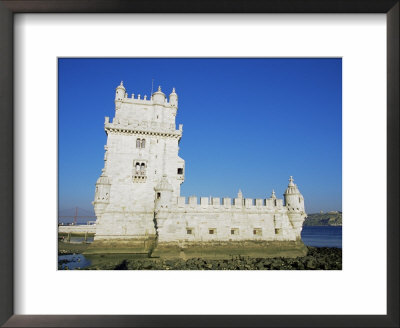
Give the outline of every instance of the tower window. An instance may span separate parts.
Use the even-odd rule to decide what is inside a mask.
[[[192,234],[192,230],[193,229],[190,228],[186,229],[187,234]]]
[[[209,229],[209,234],[211,235],[215,234],[216,230],[217,229]]]
[[[143,162],[140,167],[140,172],[142,175],[145,174],[145,165]]]
[[[183,168],[178,168],[177,170],[177,174],[182,175],[183,173]]]
[[[161,193],[159,192],[157,192],[157,199],[160,199],[161,195]]]
[[[258,228],[254,228],[256,229],[253,229],[253,235],[260,236],[262,235],[262,229]]]
[[[139,138],[136,140],[136,148],[140,148],[141,146],[141,142]]]
[[[146,143],[145,139],[142,139],[141,142],[141,148],[145,148],[145,143]]]
[[[237,228],[232,228],[231,231],[231,235],[239,235],[239,229]]]

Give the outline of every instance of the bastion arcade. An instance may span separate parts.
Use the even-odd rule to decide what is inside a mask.
[[[278,199],[273,190],[270,197],[261,199],[244,198],[240,189],[236,198],[200,197],[192,196],[187,198],[180,195],[180,187],[185,179],[185,161],[179,157],[179,142],[182,136],[183,128],[182,124],[176,129],[175,121],[178,108],[178,96],[174,88],[167,99],[160,86],[149,98],[133,94],[129,97],[122,82],[115,92],[115,115],[111,122],[106,116],[104,126],[107,137],[104,159],[104,168],[96,184],[95,197],[93,204],[97,219],[95,239],[86,253],[134,253],[155,256],[175,257],[206,256],[216,257],[238,255],[261,256],[300,256],[306,254],[306,248],[301,241],[302,224],[306,216],[303,197],[291,176],[283,199]]]

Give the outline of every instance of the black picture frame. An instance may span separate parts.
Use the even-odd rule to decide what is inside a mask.
[[[203,326],[264,327],[399,327],[399,163],[399,27],[400,0],[219,0],[188,1],[184,0],[94,0],[90,1],[56,0],[21,1],[17,0],[0,0],[0,109],[1,113],[0,126],[0,184],[0,203],[1,207],[0,234],[0,323],[6,327],[151,327],[161,326],[194,327]],[[15,13],[385,13],[387,18],[387,315],[292,315],[288,316],[276,315],[229,316],[219,315],[206,316],[200,315],[191,316],[185,315],[120,315],[116,316],[64,315],[14,315],[13,278],[13,232],[14,155],[13,134],[19,131],[13,127],[13,22]]]

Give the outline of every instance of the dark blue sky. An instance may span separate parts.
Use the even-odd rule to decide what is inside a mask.
[[[273,188],[281,199],[291,174],[305,198],[307,213],[342,209],[342,70],[341,59],[115,59],[72,59],[59,59],[59,213],[76,206],[92,211],[95,184],[103,166],[104,147],[106,140],[103,124],[105,116],[113,117],[115,88],[123,80],[128,93],[150,95],[152,78],[155,89],[159,84],[168,96],[174,86],[179,97],[179,106],[176,123],[183,124],[183,136],[180,143],[180,156],[186,161],[185,180],[180,191],[182,195],[234,197],[240,187],[245,197],[254,198],[268,198]]]

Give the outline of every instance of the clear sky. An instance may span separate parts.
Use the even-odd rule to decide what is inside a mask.
[[[104,165],[104,147],[106,140],[104,129],[104,116],[113,117],[115,89],[122,79],[129,95],[133,93],[150,96],[153,78],[155,90],[159,84],[167,96],[175,86],[179,99],[179,106],[175,123],[184,125],[179,154],[185,161],[185,181],[181,187],[181,196],[191,196],[235,197],[240,187],[245,198],[267,198],[273,188],[280,199],[288,184],[288,177],[292,175],[305,199],[306,211],[310,213],[342,209],[342,59],[172,59],[131,58],[111,59],[59,59],[58,77],[59,185],[59,211],[63,216],[73,212],[69,209],[77,206],[92,212],[95,184]]]

